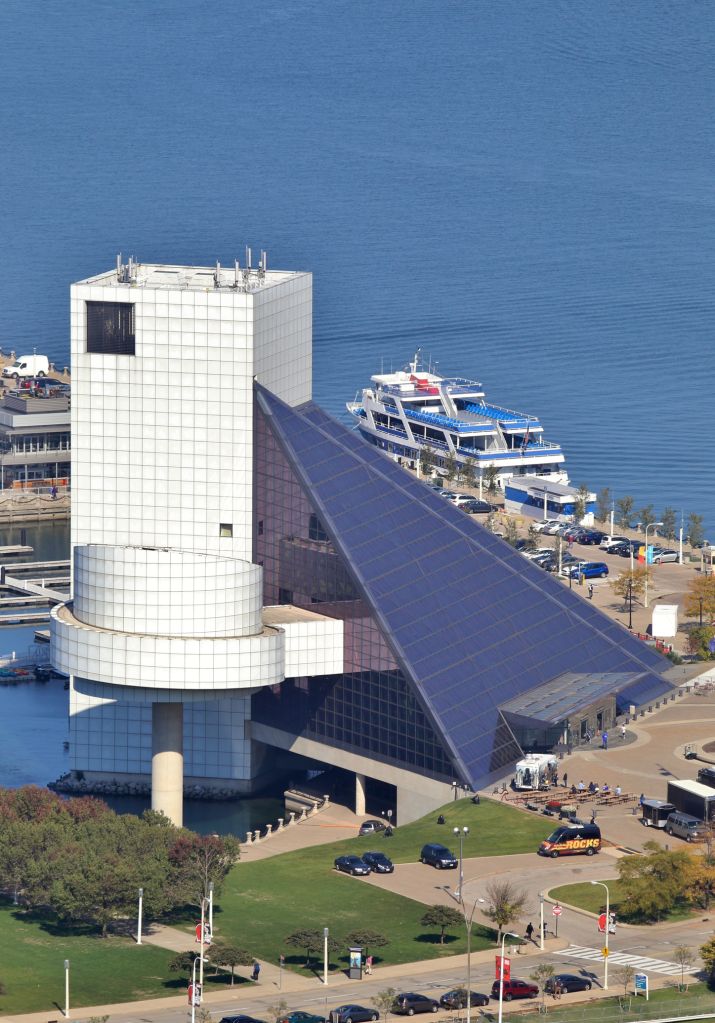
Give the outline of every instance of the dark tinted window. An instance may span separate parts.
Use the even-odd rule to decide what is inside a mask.
[[[87,301],[87,352],[103,354],[116,354],[135,355],[135,328],[134,305],[127,303],[95,302]]]

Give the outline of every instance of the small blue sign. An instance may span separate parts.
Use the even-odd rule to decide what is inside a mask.
[[[636,973],[634,978],[635,988],[636,992],[648,992],[648,978],[646,974],[642,973]]]

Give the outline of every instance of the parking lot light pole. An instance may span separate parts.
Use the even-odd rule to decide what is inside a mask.
[[[504,967],[505,943],[507,937],[512,937],[520,940],[518,936],[510,932],[505,932],[502,937],[501,946],[501,952],[499,976],[499,1000],[498,1023],[502,1023],[503,1015],[503,997]]]
[[[213,906],[214,884],[211,880],[208,885],[208,889],[209,895],[208,894],[209,917],[209,932],[213,941]]]
[[[138,911],[137,934],[137,939],[136,943],[141,946],[142,942],[142,923],[143,901],[143,888],[138,888]]]
[[[482,897],[478,897],[473,901],[471,912],[467,916],[467,908],[465,904],[460,890],[459,895],[453,893],[447,884],[441,887],[449,896],[459,903],[463,913],[467,935],[467,970],[466,979],[467,1001],[466,1010],[467,1008],[466,1023],[471,1023],[471,934],[474,915],[478,904],[485,904],[486,900]]]
[[[453,829],[455,836],[459,836],[459,877],[458,896],[460,903],[462,899],[462,891],[464,878],[463,865],[463,840],[469,833],[469,828],[465,825],[463,828],[455,827]]]
[[[593,885],[601,885],[606,891],[606,915],[605,938],[605,950],[606,954],[604,958],[604,990],[608,990],[608,960],[609,938],[610,908],[610,892],[608,886],[603,882],[593,880],[589,882]]]
[[[651,528],[656,528],[664,524],[661,522],[646,523],[645,530],[645,561],[644,592],[644,607],[648,608],[648,530]]]
[[[328,981],[328,948],[329,928],[324,926],[323,933],[324,944],[323,951],[323,982],[327,987]]]
[[[544,951],[544,894],[540,892],[540,950]]]
[[[64,1015],[67,1020],[70,1016],[69,995],[69,977],[70,963],[69,959],[64,959],[65,983],[65,1000]]]

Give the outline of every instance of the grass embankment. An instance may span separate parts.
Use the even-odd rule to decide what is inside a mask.
[[[21,912],[6,904],[0,906],[0,932],[3,936],[3,951],[0,978],[7,992],[0,998],[0,1013],[5,1014],[46,1010],[49,1018],[58,1014],[51,1006],[64,1006],[64,959],[70,960],[70,1007],[134,1000],[180,993],[172,986],[175,976],[168,973],[168,963],[174,953],[147,945],[138,946],[129,939],[116,937],[103,939],[95,935],[70,934],[58,927],[29,919]]]
[[[603,911],[605,907],[604,890],[598,886],[587,882],[561,886],[553,889],[548,894],[551,899],[597,914]],[[608,880],[608,885],[610,894],[609,909],[625,922],[630,922],[628,915],[623,905],[623,890],[619,880]],[[660,922],[669,921],[676,921],[686,919],[693,915],[696,911],[692,906],[684,902],[676,905],[663,916]]]
[[[286,964],[301,968],[305,957],[285,945],[284,937],[299,929],[329,926],[331,935],[340,941],[357,927],[368,927],[386,935],[390,945],[374,951],[376,961],[395,964],[466,952],[466,934],[464,926],[453,928],[442,946],[436,933],[428,932],[419,922],[426,909],[422,903],[388,892],[389,877],[382,878],[379,887],[334,871],[333,860],[340,855],[376,850],[384,851],[397,865],[418,861],[421,847],[427,841],[439,841],[455,849],[453,827],[469,826],[469,833],[464,842],[464,858],[523,852],[536,852],[539,843],[553,828],[553,822],[529,816],[513,808],[487,800],[476,806],[469,800],[460,800],[432,812],[428,817],[396,829],[393,836],[358,837],[284,854],[254,863],[239,863],[229,876],[220,899],[220,912],[214,917],[218,940],[229,939],[263,959],[276,962],[281,953],[286,955]],[[441,872],[424,865],[424,892],[430,892],[439,884],[455,883],[455,871]],[[493,934],[475,925],[471,944],[474,950],[492,946]],[[343,965],[342,952],[333,955],[334,965]],[[445,816],[445,825],[435,823],[440,813]]]
[[[666,1016],[671,1017],[698,1015],[712,1012],[715,1018],[715,994],[704,984],[690,984],[688,992],[679,991],[677,985],[650,992],[648,1001],[642,996],[636,997],[630,993],[627,997],[620,996],[565,1006],[558,1006],[548,997],[546,1002],[548,1019],[554,1023],[608,1023],[612,1021],[656,1019]],[[536,1023],[545,1017],[536,1011],[532,1012],[505,1015],[505,1023]]]

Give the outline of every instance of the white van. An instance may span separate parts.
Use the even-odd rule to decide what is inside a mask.
[[[41,377],[46,375],[49,371],[49,361],[46,356],[38,355],[24,355],[19,357],[15,363],[4,367],[2,371],[2,377],[16,379],[30,377]]]

